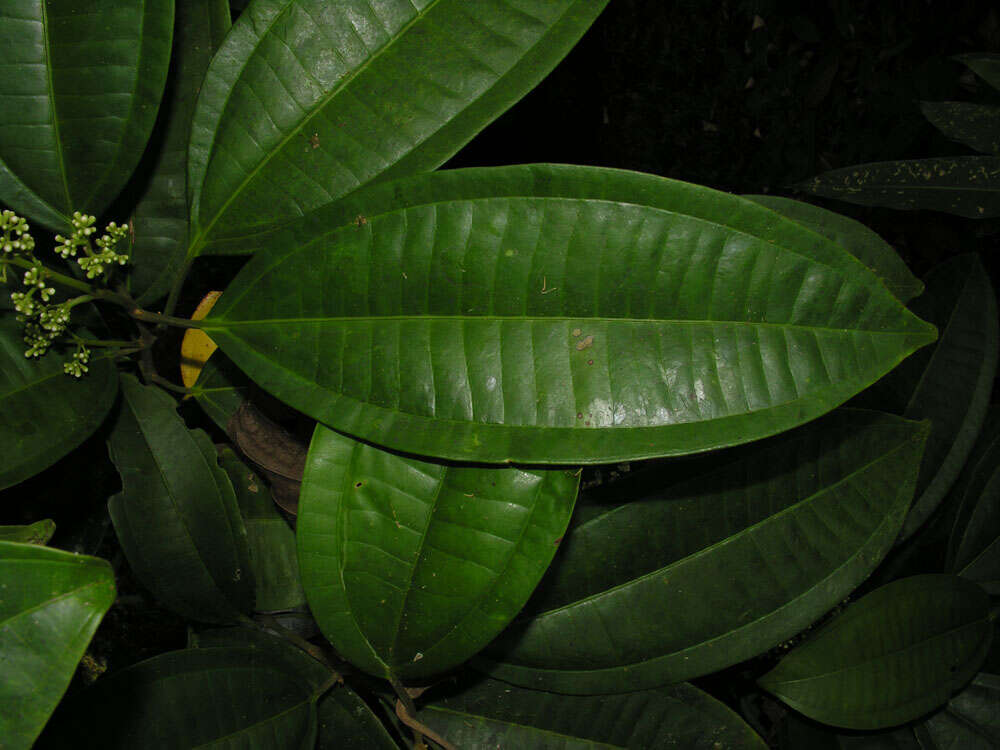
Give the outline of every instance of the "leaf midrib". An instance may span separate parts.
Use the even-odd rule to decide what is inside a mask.
[[[214,226],[237,198],[241,196],[245,188],[270,162],[296,136],[337,96],[362,73],[403,37],[410,28],[420,21],[442,1],[432,0],[429,4],[419,11],[378,49],[353,71],[349,73],[327,94],[320,98],[309,114],[305,117],[283,137],[245,177],[216,212],[209,223],[199,230],[189,247],[187,255],[188,260],[195,257]],[[257,39],[248,60],[253,56],[278,20],[286,14],[292,3],[291,0],[274,18],[265,31]],[[203,194],[208,172],[208,167],[215,152],[216,140],[213,134],[212,151],[206,159],[204,174],[198,187],[199,194]],[[219,124],[225,113],[224,109],[219,118]],[[235,83],[229,94],[235,89]]]

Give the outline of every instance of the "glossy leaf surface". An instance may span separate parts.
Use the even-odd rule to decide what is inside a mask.
[[[168,69],[174,12],[173,0],[147,0],[141,3],[125,3],[114,0],[92,0],[83,6],[76,0],[20,0],[3,4],[0,18],[0,200],[33,221],[55,229],[64,229],[73,210],[99,215],[119,193],[138,162],[154,124]]]
[[[44,545],[50,540],[55,531],[55,523],[48,518],[29,525],[14,525],[0,526],[0,541]]]
[[[921,110],[926,118],[939,130],[949,138],[964,144],[977,151],[987,154],[1000,155],[1000,107],[983,105],[966,102],[921,102]]]
[[[79,381],[63,373],[65,352],[52,351],[38,360],[24,357],[23,325],[0,303],[0,445],[4,446],[4,456],[0,468],[0,489],[11,486],[47,468],[75,448],[101,425],[114,402],[118,387],[116,370],[111,359],[95,355],[90,364],[90,372]]]
[[[92,748],[101,750],[147,748],[186,750],[194,747],[249,748],[256,750],[312,750],[316,736],[315,698],[312,684],[300,673],[301,663],[278,649],[234,647],[189,649],[165,653],[102,679],[61,706],[38,748]]]
[[[241,14],[211,65],[194,116],[188,166],[193,195],[192,220],[197,229],[190,252],[248,252],[244,237],[276,223],[286,222],[341,197],[374,180],[428,171],[445,162],[480,130],[533,88],[577,42],[608,0],[481,0],[473,7],[463,0],[392,0],[373,4],[364,0],[256,0]],[[211,246],[217,238],[229,241],[225,248]]]
[[[922,209],[946,212],[969,218],[987,218],[1000,216],[1000,156],[958,156],[861,164],[825,172],[797,186],[801,190],[818,195],[864,205],[913,210]]]
[[[680,750],[763,750],[767,746],[735,713],[706,693],[686,683],[625,695],[584,697],[555,695],[518,688],[491,679],[479,679],[449,690],[446,698],[433,698],[441,692],[428,693],[431,702],[419,710],[417,718],[457,747],[467,750],[492,750],[498,747],[531,750],[589,750],[619,748],[654,750],[673,748]]]
[[[293,609],[306,606],[305,595],[300,582],[296,552],[295,534],[278,510],[266,485],[254,472],[241,461],[231,449],[225,448],[220,455],[220,462],[233,484],[247,533],[255,583],[255,610],[268,612]]]
[[[188,430],[176,412],[174,400],[158,387],[140,385],[132,376],[122,375],[122,409],[108,441],[110,455],[122,477],[123,491],[109,500],[109,511],[120,542],[134,574],[165,606],[187,618],[207,622],[231,622],[253,609],[254,583],[245,529],[230,480],[217,461],[216,451],[204,432]]]
[[[804,629],[849,594],[870,573],[892,545],[912,494],[926,426],[871,412],[843,410],[796,431],[719,457],[715,471],[660,492],[602,509],[592,506],[567,534],[559,554],[523,615],[474,662],[475,667],[512,683],[556,692],[595,694],[645,689],[707,674],[755,656]],[[665,479],[673,471],[667,463],[662,470]]]
[[[923,292],[924,284],[915,277],[892,247],[876,233],[861,223],[845,216],[805,202],[769,195],[746,195],[744,197],[781,214],[815,231],[846,249],[879,277],[890,291],[904,303]]]
[[[224,0],[175,0],[176,8],[171,64],[162,104],[146,157],[138,168],[142,172],[149,171],[133,215],[134,243],[132,249],[129,281],[132,294],[140,305],[146,305],[168,292],[173,276],[184,262],[188,245],[189,203],[187,184],[187,150],[195,102],[210,61],[231,25],[229,4]]]
[[[317,424],[310,449],[300,497],[297,534],[302,581],[312,611],[322,631],[342,656],[367,672],[384,677],[414,678],[440,673],[465,661],[492,640],[524,605],[551,560],[568,523],[577,492],[578,474],[568,470],[530,470],[452,466],[399,456],[359,442]]]
[[[802,645],[790,652],[777,666],[758,681],[760,685],[799,712],[822,723],[853,729],[878,729],[908,722],[943,704],[976,673],[988,651],[993,633],[989,597],[978,585],[951,575],[923,575],[898,580],[873,592],[854,603]]]
[[[782,431],[827,412],[935,337],[934,329],[910,314],[858,260],[821,236],[747,200],[697,186],[626,171],[537,165],[496,169],[455,170],[377,186],[277,236],[245,266],[203,323],[206,331],[249,377],[284,402],[333,428],[386,447],[422,455],[490,462],[596,463],[694,452],[745,442]]]
[[[77,555],[37,545],[0,541],[0,661],[3,677],[0,681],[0,734],[5,749],[24,750],[30,748],[64,693],[84,652],[101,620],[115,598],[114,576],[110,565],[102,559]]]
[[[996,297],[987,272],[976,255],[966,254],[951,259],[932,270],[926,277],[926,292],[909,306],[917,315],[936,324],[941,332],[939,341],[904,364],[874,388],[869,401],[883,409],[897,411],[910,420],[931,419],[932,427],[918,483],[918,495],[903,528],[902,537],[909,537],[930,517],[958,476],[970,453],[985,419],[997,366],[998,350],[998,322]]]

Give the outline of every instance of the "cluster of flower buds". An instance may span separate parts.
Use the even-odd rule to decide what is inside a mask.
[[[90,356],[90,351],[86,346],[79,344],[77,350],[69,361],[64,364],[64,372],[77,378],[81,378],[89,369],[88,364]]]
[[[70,236],[56,235],[57,246],[55,251],[64,258],[76,257],[79,250],[83,249],[83,255],[77,258],[77,263],[86,273],[88,280],[102,276],[111,264],[125,265],[128,261],[128,252],[122,253],[117,252],[118,243],[128,234],[128,226],[120,226],[114,222],[108,224],[103,235],[97,239],[95,243],[100,251],[94,253],[90,238],[96,231],[94,224],[96,217],[75,212],[71,220],[73,231]]]

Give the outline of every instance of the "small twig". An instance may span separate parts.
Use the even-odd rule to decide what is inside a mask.
[[[173,316],[154,313],[135,307],[129,310],[129,315],[134,319],[145,322],[157,324],[163,326],[171,326],[185,328],[192,328],[199,329],[203,327],[202,322]]]
[[[195,391],[186,387],[178,386],[155,372],[150,372],[149,375],[148,380],[172,392],[184,395],[191,395],[195,393]]]
[[[457,750],[456,747],[422,723],[413,718],[408,709],[404,704],[402,696],[396,701],[395,708],[396,716],[408,727],[413,731],[416,736],[416,744],[420,745],[423,737],[427,737],[439,745],[446,750]],[[402,694],[406,696],[407,701],[412,705],[412,700],[404,689]]]

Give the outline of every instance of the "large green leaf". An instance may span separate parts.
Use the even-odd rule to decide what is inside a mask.
[[[24,357],[23,325],[15,320],[15,316],[0,304],[0,444],[5,449],[0,469],[0,490],[13,485],[45,469],[76,447],[100,426],[114,402],[118,387],[116,370],[111,358],[95,355],[89,366],[91,371],[79,381],[63,373],[64,357],[54,351],[39,359],[29,359]],[[0,285],[0,294],[6,297],[7,288]]]
[[[1000,55],[987,53],[969,53],[956,56],[955,59],[961,62],[971,69],[994,88],[1000,91]]]
[[[1000,746],[1000,676],[981,672],[942,709],[926,720],[892,732],[875,735],[841,736],[838,743],[841,750],[994,750]]]
[[[528,750],[609,750],[616,748],[651,750],[674,748],[681,750],[764,750],[766,744],[734,712],[706,693],[686,683],[625,695],[584,697],[556,695],[512,687],[502,682],[480,678],[444,688],[445,696],[434,700],[418,711],[417,719],[462,750],[493,750],[501,747]]]
[[[0,526],[0,541],[44,545],[50,540],[55,531],[55,523],[48,518],[29,525],[16,525]]]
[[[475,667],[514,684],[577,695],[622,692],[659,686],[713,672],[759,654],[799,632],[839,602],[869,575],[892,545],[912,495],[927,426],[872,412],[844,410],[789,434],[721,456],[715,472],[598,513],[594,508],[567,533],[559,555],[522,616],[475,661]]]
[[[187,149],[196,99],[210,61],[231,25],[229,5],[226,0],[176,0],[172,61],[161,108],[147,155],[138,169],[150,172],[133,214],[134,243],[131,252],[130,289],[140,305],[147,304],[168,291],[172,279],[184,262],[188,243],[189,192],[187,188]]]
[[[859,222],[837,213],[808,203],[771,195],[745,195],[744,197],[779,213],[815,231],[848,250],[878,276],[893,294],[904,303],[921,293],[924,288],[923,283],[915,277],[893,248],[875,232]]]
[[[825,238],[750,201],[709,189],[637,173],[581,167],[538,165],[493,169],[455,170],[374,186],[278,235],[241,270],[203,326],[246,375],[285,402],[335,429],[381,445],[421,455],[491,462],[596,463],[694,452],[755,440],[793,427],[826,412],[875,380],[936,335],[932,327],[910,314],[858,260]]]
[[[109,500],[109,510],[120,542],[135,576],[167,607],[188,618],[208,622],[232,622],[253,609],[254,584],[247,537],[230,480],[217,461],[217,453],[204,432],[188,430],[176,412],[174,400],[157,387],[140,385],[132,376],[122,375],[122,409],[108,441],[110,455],[122,477],[123,491]]]
[[[965,102],[921,102],[921,109],[926,118],[939,130],[951,139],[965,144],[982,153],[1000,155],[1000,107],[982,105]]]
[[[1000,156],[955,156],[861,164],[825,172],[796,187],[813,194],[859,204],[909,210],[924,209],[946,212],[969,218],[987,218],[1000,216]]]
[[[953,529],[954,557],[950,565],[956,574],[979,583],[991,594],[1000,596],[1000,439],[994,441],[986,451],[981,461],[972,469],[963,503],[968,509],[958,517]]]
[[[0,541],[0,712],[0,743],[7,750],[26,750],[30,748],[67,688],[77,665],[103,616],[115,599],[114,577],[110,565],[102,559],[77,555],[37,545]]]
[[[909,306],[915,313],[937,325],[942,334],[936,345],[921,352],[875,386],[864,403],[878,404],[883,409],[897,411],[908,419],[931,419],[932,428],[922,464],[916,499],[902,530],[902,538],[910,537],[931,515],[957,478],[971,451],[985,419],[997,366],[998,350],[998,320],[996,298],[987,273],[977,255],[965,254],[951,259],[932,270],[925,278],[926,292]]]
[[[804,644],[793,650],[771,671],[759,679],[759,684],[796,710],[813,719],[836,726],[857,729],[880,729],[908,722],[945,703],[953,692],[964,686],[977,671],[989,649],[993,632],[988,595],[976,584],[954,576],[930,574],[901,579],[872,592],[851,605]]]
[[[578,473],[567,470],[531,470],[446,465],[393,454],[351,439],[317,424],[310,449],[300,497],[297,533],[302,582],[312,611],[322,631],[341,655],[363,670],[388,678],[415,678],[436,674],[464,662],[491,641],[525,604],[551,560],[568,523],[578,487]]]
[[[73,209],[99,215],[116,197],[137,164],[153,128],[169,65],[174,9],[172,0],[145,0],[141,3],[107,0],[13,0],[0,8],[0,200],[30,218],[55,230],[64,228]]]
[[[249,549],[256,587],[255,606],[256,611],[282,611],[306,606],[306,598],[299,579],[295,534],[278,510],[268,488],[258,476],[241,461],[231,449],[225,448],[220,455],[220,462],[232,481],[248,535]]]
[[[192,220],[197,230],[188,253],[249,251],[254,241],[246,237],[272,225],[294,219],[371,181],[431,170],[446,161],[480,130],[535,86],[581,37],[608,0],[480,0],[471,6],[464,0],[394,0],[374,4],[365,0],[254,0],[239,17],[209,69],[193,121],[188,166],[193,195]],[[211,245],[225,239],[225,248]]]
[[[38,748],[66,748],[183,750],[191,748],[252,748],[256,750],[312,750],[316,740],[316,689],[301,671],[301,663],[281,649],[258,647],[200,648],[168,652],[106,677],[60,706]]]

